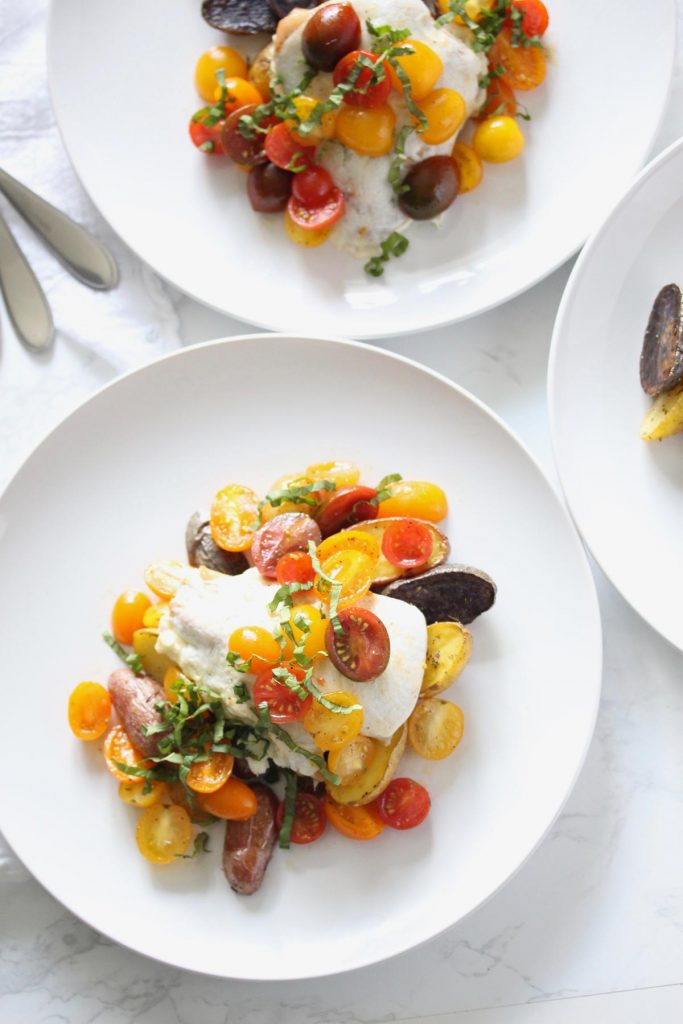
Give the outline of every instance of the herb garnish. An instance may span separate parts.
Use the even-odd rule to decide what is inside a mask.
[[[268,705],[264,702],[258,707],[258,713],[260,725],[254,728],[273,735],[292,751],[307,759],[316,766],[323,778],[335,785],[339,785],[341,781],[340,777],[329,770],[324,757],[299,745],[286,730],[270,720]]]
[[[208,845],[209,835],[206,831],[201,831],[195,835],[193,846],[193,852],[189,854],[177,854],[176,856],[180,859],[192,859],[202,853],[206,853],[210,852]]]
[[[540,37],[526,35],[522,28],[524,13],[521,7],[514,4],[512,0],[496,0],[491,9],[481,9],[476,20],[467,13],[468,0],[450,0],[449,11],[436,19],[436,24],[443,25],[457,18],[472,32],[472,49],[476,52],[487,52],[493,45],[497,37],[509,21],[511,25],[511,45],[515,47],[522,46],[542,46]]]
[[[378,484],[376,490],[376,496],[368,503],[375,506],[388,499],[391,495],[390,485],[404,479],[400,473],[395,473],[384,476]]]
[[[403,165],[407,159],[405,153],[405,144],[410,134],[416,130],[414,125],[409,124],[405,124],[401,129],[397,135],[394,147],[394,157],[389,168],[388,179],[393,191],[396,195],[400,195],[409,190],[409,186],[404,183],[401,178],[401,172]]]
[[[284,811],[282,823],[280,829],[278,843],[280,848],[288,849],[290,845],[292,828],[296,810],[297,784],[297,776],[295,772],[287,769],[285,784]]]
[[[323,480],[322,481],[306,482],[299,484],[295,481],[288,486],[268,494],[258,503],[258,516],[254,528],[258,528],[262,523],[262,511],[265,506],[278,507],[287,502],[291,502],[310,507],[312,511],[316,510],[322,503],[319,492],[324,491],[332,491],[336,489],[336,482]],[[297,169],[304,170],[304,166]]]
[[[323,572],[316,551],[316,546],[313,541],[309,541],[309,555],[318,578],[317,585],[319,592],[328,594],[329,598],[329,617],[332,623],[334,631],[338,634],[342,632],[342,628],[338,616],[338,606],[342,585]]]
[[[115,640],[111,633],[105,631],[102,635],[104,640],[125,665],[131,669],[137,675],[144,675],[144,670],[140,656],[135,652],[128,653],[122,645]]]
[[[392,256],[397,258],[403,254],[407,249],[409,245],[408,239],[398,232],[394,231],[380,245],[381,251],[381,255],[373,257],[365,264],[364,268],[366,272],[372,276],[377,277],[381,276],[384,272],[383,264],[389,261]]]

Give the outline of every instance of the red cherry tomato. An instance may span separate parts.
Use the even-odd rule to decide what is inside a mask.
[[[542,0],[512,0],[511,6],[522,12],[521,29],[525,36],[529,37],[542,36],[548,28],[549,20],[549,15],[546,7]],[[513,25],[512,19],[508,19],[508,24]]]
[[[328,536],[356,523],[366,520],[376,519],[378,510],[376,504],[372,504],[377,494],[376,489],[365,486],[357,485],[342,488],[334,492],[318,514],[317,519],[323,537]]]
[[[263,149],[265,135],[256,131],[250,139],[245,138],[240,131],[240,121],[242,117],[252,115],[257,108],[257,104],[248,104],[233,111],[222,125],[221,136],[221,142],[224,152],[236,163],[243,166],[250,166],[265,161],[266,157]],[[265,129],[270,123],[276,123],[274,118],[264,119],[262,125]]]
[[[388,62],[383,63],[384,78],[370,85],[374,72],[369,68],[363,67],[354,83],[354,90],[345,94],[344,102],[350,105],[368,108],[380,107],[385,104],[392,88]],[[334,70],[333,81],[335,86],[346,81],[354,68],[359,58],[364,58],[376,64],[379,56],[367,51],[355,50],[348,54],[339,61]]]
[[[332,177],[327,170],[319,166],[313,166],[301,172],[296,174],[292,185],[292,194],[295,202],[306,208],[315,209],[324,205],[329,199],[335,188]]]
[[[265,153],[269,160],[277,166],[285,170],[293,170],[301,166],[308,166],[312,164],[315,151],[314,147],[304,146],[294,138],[288,127],[283,122],[272,127],[266,136],[264,146]]]
[[[268,669],[257,677],[253,687],[253,700],[257,707],[264,702],[268,703],[270,717],[274,723],[289,723],[301,719],[310,706],[312,699],[310,695],[303,700],[293,691],[273,678],[272,670]],[[298,679],[303,678],[304,672],[297,664],[286,664],[287,669]]]
[[[284,554],[278,561],[276,569],[276,581],[281,584],[302,583],[312,583],[315,579],[315,572],[310,555],[302,551],[295,551]]]
[[[305,793],[300,793],[296,795],[295,814],[291,832],[291,841],[296,844],[308,844],[318,839],[323,833],[327,824],[327,820],[322,801],[313,794]],[[283,823],[285,804],[280,802],[276,815],[276,825],[279,831]]]
[[[300,203],[292,196],[288,203],[288,213],[292,220],[300,227],[307,230],[317,230],[330,227],[338,221],[344,213],[345,205],[344,195],[339,188],[334,187],[332,192],[323,205],[310,208]]]
[[[389,562],[396,567],[407,569],[416,569],[426,564],[431,556],[433,545],[433,539],[432,534],[428,527],[414,519],[405,518],[392,522],[385,529],[382,540],[382,552]]]
[[[341,626],[341,632],[336,632],[331,622],[327,625],[325,639],[326,647],[332,664],[346,677],[355,681],[367,681],[375,678],[384,672],[388,664],[390,653],[390,639],[385,625],[374,613],[359,607],[341,609],[338,615]]]
[[[214,124],[205,124],[206,119],[212,120],[209,114],[209,108],[205,107],[196,113],[189,122],[189,134],[194,145],[203,152],[209,155],[224,155],[224,150],[221,139],[221,134],[224,121],[219,121]]]
[[[375,805],[380,818],[385,824],[392,828],[401,830],[414,828],[423,822],[429,813],[431,802],[428,792],[423,786],[413,780],[406,778],[394,778],[376,800]]]

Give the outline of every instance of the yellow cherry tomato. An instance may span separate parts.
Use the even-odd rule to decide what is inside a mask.
[[[494,6],[495,0],[466,0],[464,7],[464,12],[467,18],[473,21],[478,22],[485,11],[489,10]],[[443,14],[450,12],[450,0],[439,0],[439,8]],[[463,26],[466,23],[460,15],[456,15],[454,19],[455,23]]]
[[[456,142],[451,155],[459,173],[459,194],[473,190],[480,184],[483,177],[483,164],[476,152],[470,145],[460,142]]]
[[[346,550],[359,551],[374,560],[379,560],[380,554],[380,544],[373,535],[361,530],[348,529],[332,535],[321,542],[317,550],[317,556],[321,563],[340,552]]]
[[[316,229],[303,228],[293,220],[288,210],[284,210],[284,217],[285,229],[290,239],[296,244],[306,247],[316,247],[325,243],[331,234],[334,225],[329,226]]]
[[[149,607],[143,615],[142,626],[148,629],[156,629],[158,626],[162,617],[169,608],[169,602],[163,601]]]
[[[311,96],[302,95],[293,99],[293,104],[298,118],[298,122],[293,119],[284,122],[290,127],[291,133],[296,140],[303,145],[311,146],[334,137],[335,129],[336,113],[331,111],[323,115],[320,121],[310,133],[302,135],[297,134],[296,128],[298,123],[307,121],[319,102]]]
[[[133,635],[136,630],[142,628],[144,621],[144,616],[151,604],[149,597],[144,592],[124,591],[117,599],[112,610],[112,632],[116,640],[121,644],[130,645],[133,640]]]
[[[178,588],[185,580],[187,573],[187,567],[176,561],[168,560],[153,563],[145,569],[144,578],[147,585],[158,597],[167,598],[173,597]]]
[[[301,512],[310,513],[310,506],[303,502],[287,501],[275,506],[266,503],[262,508],[261,516],[264,523],[278,515],[287,512]],[[301,486],[312,482],[305,474],[289,474],[278,478],[270,487],[268,493],[273,494],[297,486]]]
[[[361,155],[373,157],[381,156],[390,152],[394,146],[395,113],[388,104],[375,108],[363,108],[343,104],[338,114],[335,126],[335,135],[338,140]]]
[[[163,684],[164,691],[169,700],[173,702],[177,702],[182,692],[182,687],[176,686],[179,680],[184,680],[185,678],[180,668],[175,665],[171,665],[165,672],[163,680]]]
[[[250,104],[260,105],[263,101],[261,94],[253,83],[242,77],[231,76],[225,78],[225,87],[226,91],[224,105],[225,113],[229,114],[235,110]],[[217,104],[221,99],[223,92],[221,86],[216,86],[213,99]]]
[[[308,604],[295,605],[291,612],[290,623],[295,640],[298,646],[303,641],[304,654],[312,659],[321,654],[326,652],[325,641],[325,635],[328,622],[318,607]],[[291,660],[294,648],[290,640],[287,636],[285,647],[281,656],[284,661]]]
[[[346,713],[331,711],[314,699],[303,719],[303,726],[311,735],[317,747],[322,751],[333,751],[341,749],[357,737],[362,727],[364,715],[362,707],[358,706]],[[353,694],[345,691],[333,691],[324,695],[327,700],[341,708],[349,708],[359,704]]]
[[[108,727],[111,713],[111,701],[108,691],[100,684],[93,682],[82,682],[76,686],[70,695],[68,702],[68,720],[70,728],[76,737],[85,741],[95,740],[102,736]]]
[[[472,142],[472,145],[477,155],[484,161],[494,163],[501,163],[510,161],[519,156],[524,148],[525,140],[516,119],[505,115],[489,117],[477,125]]]
[[[445,141],[455,134],[464,122],[467,113],[465,101],[459,92],[452,89],[440,88],[434,90],[416,104],[427,119],[428,127],[421,135],[422,141],[431,145],[438,145]],[[414,118],[415,124],[420,123]]]
[[[440,57],[432,48],[418,40],[408,38],[400,45],[412,47],[414,52],[397,58],[398,63],[406,74],[410,82],[413,100],[420,100],[424,98],[431,92],[443,71],[443,64]],[[393,88],[401,94],[403,91],[403,85],[393,66],[390,66],[390,75]]]
[[[359,735],[344,746],[329,753],[328,760],[328,768],[341,778],[341,785],[349,785],[359,779],[372,761],[376,748],[376,742],[368,737]]]
[[[408,739],[412,747],[417,754],[429,760],[440,760],[450,755],[455,749],[462,738],[464,727],[464,715],[461,709],[451,702],[439,699],[420,700],[408,721]]]
[[[142,786],[136,781],[119,782],[118,794],[121,800],[132,806],[143,809],[160,803],[167,793],[167,788],[164,782],[156,780],[150,781]]]
[[[338,488],[356,485],[360,477],[360,471],[354,463],[342,461],[332,461],[310,465],[306,471],[306,476],[312,481],[325,480],[334,482]]]
[[[442,520],[448,514],[448,507],[446,495],[441,488],[431,482],[401,480],[387,486],[391,495],[379,504],[378,511],[378,518],[401,516],[426,520],[437,523]]]
[[[354,605],[367,594],[374,579],[377,566],[377,560],[358,550],[345,549],[337,552],[321,563],[322,572],[336,583],[341,585],[337,607],[341,609]],[[324,600],[329,600],[330,590],[320,578],[316,584],[316,590]]]
[[[179,856],[185,853],[192,839],[192,825],[188,812],[183,808],[176,805],[157,805],[145,809],[139,820],[136,831],[136,842],[141,853],[150,862],[158,865],[171,863]]]
[[[226,77],[234,77],[247,78],[248,69],[246,61],[236,50],[228,46],[212,46],[199,57],[195,69],[195,85],[199,94],[206,103],[212,103],[217,87],[216,72],[222,70]]]
[[[230,484],[217,493],[212,504],[210,512],[210,529],[214,541],[221,549],[233,552],[246,550],[250,547],[258,513],[258,498],[254,491],[247,487],[237,484]]]
[[[278,663],[282,657],[279,645],[271,633],[265,628],[258,626],[245,626],[237,629],[230,635],[228,646],[229,651],[237,655],[245,661],[251,660],[251,673],[259,674]]]

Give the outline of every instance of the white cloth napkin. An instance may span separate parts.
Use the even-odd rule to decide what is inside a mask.
[[[119,266],[121,278],[118,288],[107,293],[94,292],[75,281],[52,256],[1,197],[0,206],[44,289],[53,311],[57,331],[56,346],[74,340],[79,346],[97,353],[117,374],[141,365],[180,345],[177,316],[165,285],[128,250],[103,221],[84,192],[68,160],[58,132],[47,89],[45,50],[47,0],[0,0],[0,153],[4,169],[88,228],[108,246]],[[23,880],[29,875],[0,836],[0,881]]]

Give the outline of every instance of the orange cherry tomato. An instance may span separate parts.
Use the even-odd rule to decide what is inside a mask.
[[[441,760],[453,753],[462,738],[464,727],[464,714],[458,706],[446,700],[431,698],[419,701],[408,721],[408,739],[415,752],[420,756],[430,760]]]
[[[336,583],[341,585],[338,603],[340,609],[356,604],[368,593],[375,577],[377,561],[361,551],[345,549],[327,558],[321,564],[322,572]],[[316,589],[323,600],[329,601],[330,591],[319,577]]]
[[[228,46],[212,46],[199,57],[195,69],[195,85],[199,94],[205,102],[212,103],[216,92],[217,83],[216,72],[222,70],[225,76],[237,76],[243,79],[247,77],[248,71],[247,64],[243,57],[234,49]]]
[[[378,513],[379,518],[406,516],[411,518],[422,519],[435,523],[441,521],[448,514],[448,507],[446,495],[441,488],[434,484],[429,482],[401,480],[388,485],[390,496],[379,504]]]
[[[258,498],[254,491],[238,484],[231,484],[218,492],[211,506],[210,519],[210,528],[214,542],[225,551],[244,551],[250,547],[258,513]]]
[[[393,109],[389,104],[373,108],[354,107],[343,105],[338,114],[335,125],[335,135],[339,141],[361,155],[365,156],[376,157],[388,154],[393,149],[396,117]]]
[[[217,85],[214,92],[214,102],[219,103],[225,97],[223,101],[226,116],[245,105],[259,105],[263,103],[263,97],[255,85],[246,79],[238,76],[225,77],[225,93],[221,86]]]
[[[354,463],[342,461],[330,461],[310,465],[306,471],[306,477],[312,481],[332,481],[339,488],[355,485],[360,477],[360,471]]]
[[[141,853],[150,862],[158,865],[171,863],[185,852],[189,846],[192,838],[192,823],[186,810],[176,805],[161,805],[157,804],[143,811],[136,829],[136,842]]]
[[[227,782],[231,775],[234,763],[233,755],[221,752],[213,752],[208,755],[207,760],[194,762],[190,768],[186,780],[187,785],[197,793],[212,793],[219,789]]]
[[[176,561],[166,560],[153,563],[144,570],[144,578],[147,585],[158,597],[167,598],[174,596],[178,588],[184,581],[187,575],[187,567]]]
[[[227,648],[245,661],[251,660],[251,672],[258,675],[267,669],[271,668],[281,660],[281,653],[279,645],[271,633],[263,627],[255,626],[245,626],[237,629],[231,634]]]
[[[333,751],[341,748],[357,737],[362,727],[364,715],[362,707],[358,706],[346,713],[331,711],[316,700],[313,700],[303,718],[303,726],[311,735],[317,747],[323,751]],[[358,703],[353,694],[345,691],[334,691],[324,694],[328,701],[342,708],[350,708]]]
[[[310,555],[302,550],[285,553],[278,561],[276,569],[276,578],[279,584],[303,583],[314,583],[315,573]]]
[[[129,774],[122,770],[119,765],[132,768],[141,766],[144,762],[144,758],[140,751],[135,748],[121,725],[115,725],[107,735],[104,746],[104,755],[107,766],[112,775],[121,782],[129,782],[133,784],[142,785],[145,780],[141,777]]]
[[[505,69],[500,78],[513,89],[526,91],[538,87],[545,79],[547,68],[545,54],[540,46],[513,46],[511,40],[511,32],[510,28],[505,28],[497,37],[489,53],[489,60],[492,67],[501,66]]]
[[[134,632],[144,626],[143,617],[152,604],[149,598],[145,593],[128,590],[119,595],[112,610],[112,631],[116,640],[122,644],[128,645],[132,644]]]
[[[483,106],[477,115],[477,119],[482,120],[492,116],[504,115],[514,117],[517,111],[517,102],[512,88],[500,75],[492,79],[487,88],[487,96]]]
[[[413,99],[417,101],[422,99],[430,93],[443,72],[443,63],[437,53],[428,45],[418,40],[409,38],[400,45],[413,47],[414,53],[397,57],[397,62],[406,74],[410,82]],[[403,91],[403,85],[393,66],[390,66],[390,75],[393,88],[401,94]]]
[[[427,119],[427,127],[421,135],[421,140],[430,145],[441,144],[455,134],[464,122],[467,112],[466,104],[461,94],[454,89],[439,88],[432,91],[416,104]],[[420,123],[414,118],[415,124]]]
[[[483,176],[483,163],[471,145],[456,141],[451,156],[458,170],[459,178],[459,195],[473,190],[481,183]]]
[[[182,688],[176,685],[178,681],[185,679],[182,672],[176,665],[171,665],[164,674],[163,683],[164,692],[170,701],[174,702],[178,701]]]
[[[167,787],[165,782],[154,780],[145,785],[139,785],[136,781],[119,782],[118,794],[121,800],[132,806],[143,809],[153,806],[160,802],[167,795]]]
[[[284,122],[298,144],[308,148],[333,137],[336,114],[333,110],[326,113],[309,133],[301,135],[296,131],[297,126],[307,121],[320,102],[312,97],[303,95],[293,98],[292,103],[296,113],[296,119],[288,119]]]
[[[77,738],[87,741],[95,740],[102,736],[108,727],[111,713],[111,699],[106,689],[98,683],[90,682],[84,682],[77,685],[70,695],[68,703],[68,720],[71,730]]]
[[[339,832],[346,837],[356,840],[370,840],[375,838],[383,831],[384,825],[376,813],[373,805],[353,806],[339,804],[326,794],[324,798],[324,806],[328,821]]]
[[[376,561],[380,555],[380,546],[377,540],[370,534],[361,530],[348,529],[330,536],[322,541],[317,550],[317,556],[321,563],[342,551],[350,550],[361,552]]]
[[[230,820],[246,820],[255,814],[258,806],[256,797],[249,786],[237,779],[230,777],[224,785],[214,792],[200,795],[199,799],[203,808],[211,814],[217,817]]]

